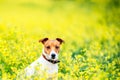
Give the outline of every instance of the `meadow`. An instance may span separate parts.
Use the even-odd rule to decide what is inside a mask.
[[[0,80],[15,80],[18,73],[25,68],[31,63],[40,57],[42,50],[42,44],[38,42],[41,38],[47,37],[53,39],[58,38],[56,37],[62,38],[66,43],[62,44],[61,51],[58,58],[62,61],[59,64],[58,80],[120,80],[120,14],[120,0],[0,0]],[[36,75],[33,80],[46,80],[44,79],[40,79]]]

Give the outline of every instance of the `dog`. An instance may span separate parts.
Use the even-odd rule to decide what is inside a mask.
[[[60,61],[58,59],[59,52],[60,50],[60,45],[65,41],[59,38],[54,39],[56,40],[50,40],[49,38],[45,38],[38,41],[44,45],[44,47],[42,53],[43,54],[39,57],[41,58],[39,58],[31,64],[26,68],[25,69],[26,76],[31,76],[37,73],[40,75],[42,75],[43,79],[44,74],[47,74],[47,78],[45,79],[50,79],[55,80],[53,79],[57,76],[58,72],[58,64]],[[37,65],[37,70],[36,68]]]

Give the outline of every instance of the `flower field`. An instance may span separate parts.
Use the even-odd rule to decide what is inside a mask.
[[[62,61],[59,64],[58,80],[120,80],[120,14],[120,4],[119,0],[0,0],[0,80],[17,80],[16,78],[17,74],[25,68],[34,61],[39,58],[42,52],[42,44],[38,42],[41,38],[47,37],[51,39],[54,39],[58,37],[63,39],[65,42],[61,47],[61,51],[58,58]],[[36,75],[33,80],[46,80],[44,79],[40,79]]]

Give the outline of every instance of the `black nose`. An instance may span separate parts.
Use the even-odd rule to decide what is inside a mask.
[[[51,54],[52,59],[55,59],[56,54],[55,56],[55,54]]]

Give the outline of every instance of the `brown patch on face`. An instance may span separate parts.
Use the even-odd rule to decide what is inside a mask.
[[[44,44],[44,50],[46,54],[51,54],[49,53],[53,50],[57,53],[59,53],[60,49],[60,42],[57,40],[47,40]]]

